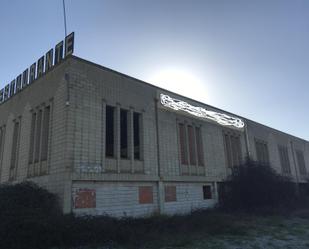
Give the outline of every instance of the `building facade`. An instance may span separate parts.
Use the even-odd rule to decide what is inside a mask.
[[[42,70],[42,75],[36,75],[30,84],[28,78],[26,84],[8,99],[0,104],[0,183],[13,183],[30,180],[58,194],[65,213],[73,212],[77,214],[105,214],[115,216],[141,216],[156,213],[172,214],[189,212],[195,209],[214,206],[218,199],[218,184],[224,181],[231,171],[231,167],[238,165],[247,156],[264,163],[269,163],[278,172],[289,176],[298,184],[306,181],[309,162],[309,142],[216,108],[173,93],[69,54],[67,57],[48,70]]]

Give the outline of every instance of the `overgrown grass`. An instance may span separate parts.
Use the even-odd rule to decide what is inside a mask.
[[[83,217],[65,216],[64,222],[71,230],[63,229],[62,234],[62,239],[58,241],[57,246],[75,246],[88,245],[93,246],[111,242],[117,243],[119,245],[124,245],[128,248],[137,248],[148,243],[154,246],[183,246],[195,239],[201,237],[224,234],[235,235],[245,235],[247,232],[247,226],[245,218],[241,221],[242,217],[238,216],[220,213],[212,210],[200,210],[188,215],[184,215],[166,216],[158,215],[147,218],[125,218],[119,219],[103,216],[92,217],[94,216]]]
[[[106,216],[89,216],[77,217],[73,215],[63,215],[58,205],[56,196],[32,183],[24,183],[15,185],[0,185],[0,248],[11,249],[22,249],[75,248],[82,246],[96,247],[111,244],[126,248],[145,248],[148,244],[150,248],[173,247],[185,248],[193,241],[203,240],[217,236],[226,236],[245,237],[260,224],[260,232],[264,233],[266,227],[277,226],[272,231],[279,237],[284,235],[276,232],[282,221],[281,217],[271,216],[266,220],[251,212],[243,213],[239,211],[205,210],[198,210],[188,215],[176,215],[172,216],[156,215],[146,218],[123,218],[119,219]],[[304,210],[298,213],[300,217],[309,217],[309,211]],[[280,209],[282,213],[290,214],[291,210]],[[261,213],[274,214],[261,208]],[[286,222],[281,224],[286,227]]]

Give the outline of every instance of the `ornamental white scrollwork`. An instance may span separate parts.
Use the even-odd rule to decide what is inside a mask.
[[[200,118],[203,118],[212,120],[224,126],[233,126],[239,129],[243,128],[245,124],[244,123],[241,119],[227,115],[227,114],[217,112],[208,110],[204,108],[200,107],[193,106],[181,100],[175,99],[169,96],[164,94],[160,94],[160,96],[161,104],[166,107],[170,108],[177,111],[183,111]]]

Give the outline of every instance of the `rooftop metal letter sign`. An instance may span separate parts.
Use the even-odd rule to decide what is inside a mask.
[[[54,66],[60,63],[64,58],[73,53],[74,49],[74,31],[72,33],[66,36],[64,41],[59,42],[55,47],[55,52],[51,48],[46,54],[46,55],[39,58],[37,62],[35,62],[21,74],[15,79],[11,81],[11,83],[6,85],[3,89],[0,90],[0,105],[11,97],[19,92],[30,84],[34,81],[39,78],[47,72]]]
[[[244,127],[244,123],[241,119],[234,117],[230,116],[226,114],[213,111],[207,110],[206,109],[201,107],[193,106],[181,100],[175,99],[169,96],[164,94],[160,94],[160,100],[162,105],[177,111],[183,111],[200,118],[209,119],[218,123],[221,125],[226,126],[232,126],[238,129],[240,129]]]

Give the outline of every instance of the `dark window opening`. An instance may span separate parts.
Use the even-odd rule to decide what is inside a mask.
[[[299,171],[301,175],[306,175],[307,173],[307,172],[305,164],[304,155],[302,151],[298,150],[297,149],[296,154],[297,160],[299,168]]]
[[[114,157],[114,112],[115,108],[110,106],[106,106],[106,152],[105,152],[107,157]]]
[[[188,163],[187,148],[187,144],[186,133],[184,124],[179,124],[179,133],[180,145],[181,161],[182,164],[187,165]]]
[[[175,202],[177,201],[176,186],[165,186],[165,202]]]
[[[36,130],[35,147],[35,156],[34,161],[35,163],[39,162],[40,151],[41,135],[41,131],[42,115],[42,110],[40,110],[38,114],[37,125]]]
[[[141,114],[133,112],[133,123],[134,141],[134,159],[141,159],[140,140],[140,124]]]
[[[269,160],[268,149],[267,142],[260,140],[256,140],[255,142],[257,158],[257,161],[263,164],[268,165],[269,165]]]
[[[212,197],[211,186],[209,185],[204,185],[203,188],[203,199],[212,199]]]
[[[120,154],[121,158],[128,158],[128,115],[128,111],[121,109],[120,112],[120,151],[121,149]]]
[[[33,157],[34,147],[35,131],[36,114],[37,113],[32,113],[31,129],[30,140],[29,157],[29,164],[32,164],[33,162]]]
[[[225,133],[224,138],[226,151],[226,155],[228,167],[232,167],[233,166],[232,163],[232,155],[231,150],[230,137],[226,134]]]
[[[49,135],[49,131],[50,113],[50,108],[51,107],[47,106],[44,111],[43,125],[42,136],[42,146],[41,159],[42,161],[47,160],[48,154],[48,147]]]
[[[196,127],[196,135],[197,149],[198,161],[198,165],[203,166],[204,166],[203,148],[202,138],[201,133],[201,131],[199,127]]]
[[[227,163],[228,167],[232,167],[239,166],[241,163],[242,158],[241,153],[241,144],[240,137],[236,135],[228,134],[224,134],[224,139],[226,155]]]
[[[196,154],[195,143],[195,139],[194,130],[192,126],[188,126],[188,132],[189,144],[189,148],[190,164],[192,165],[196,165]]]
[[[18,153],[18,149],[19,131],[19,122],[15,122],[14,124],[13,137],[12,146],[11,157],[10,174],[10,180],[15,179],[16,168]]]
[[[291,174],[290,161],[289,162],[288,148],[285,146],[279,145],[278,148],[279,150],[280,160],[282,168],[282,173],[285,174]]]

